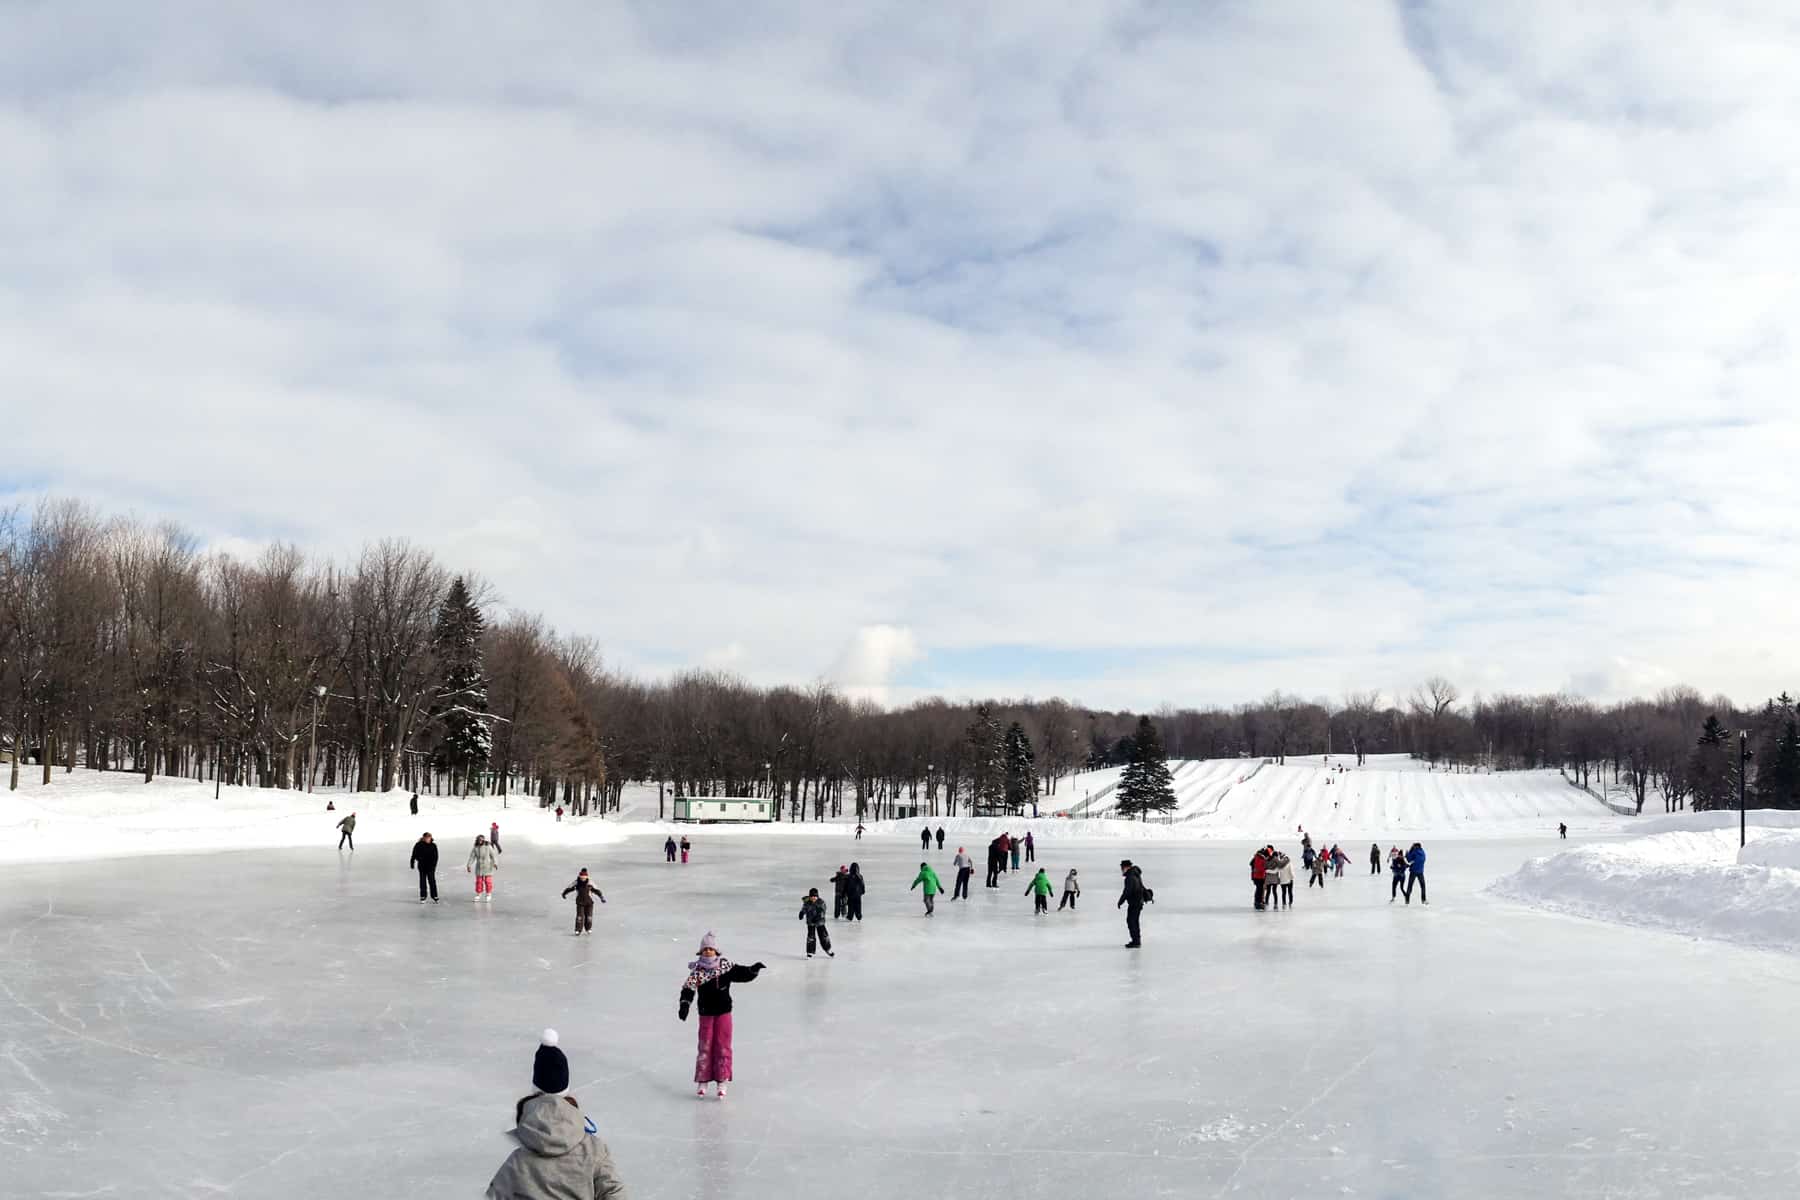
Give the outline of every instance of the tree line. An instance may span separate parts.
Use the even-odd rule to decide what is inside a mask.
[[[923,700],[893,709],[845,696],[828,682],[761,688],[722,671],[686,671],[651,682],[608,670],[592,636],[555,630],[540,616],[511,610],[493,622],[494,587],[403,540],[374,541],[350,562],[331,562],[279,544],[252,558],[203,550],[181,527],[110,517],[66,498],[0,514],[0,744],[15,788],[27,762],[48,781],[79,766],[276,788],[447,791],[526,796],[584,813],[615,810],[627,781],[656,782],[660,797],[746,795],[775,798],[780,819],[1053,810],[1072,771],[1131,765],[1127,798],[1137,816],[1160,808],[1156,764],[1167,758],[1412,755],[1453,770],[1561,767],[1580,786],[1622,788],[1640,810],[1653,792],[1668,809],[1734,804],[1740,761],[1735,730],[1749,731],[1749,785],[1762,805],[1800,807],[1800,742],[1794,702],[1784,694],[1748,711],[1684,687],[1608,706],[1561,694],[1463,697],[1451,681],[1435,676],[1403,696],[1365,690],[1314,700],[1275,690],[1256,703],[1140,713],[1095,709],[1062,699]]]

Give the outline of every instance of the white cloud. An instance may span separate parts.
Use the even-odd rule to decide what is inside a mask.
[[[804,682],[833,660],[891,696],[896,659],[863,646],[873,626],[905,632],[905,654],[995,646],[1121,650],[1118,671],[955,680],[956,691],[1059,692],[1119,705],[1393,686],[1454,663],[1467,689],[1579,687],[1605,694],[1678,678],[1750,698],[1794,684],[1796,634],[1794,328],[1800,185],[1776,153],[1800,112],[1796,17],[1765,5],[1592,16],[1558,4],[1369,6],[853,6],[829,16],[761,6],[693,11],[528,3],[494,24],[435,5],[189,8],[149,27],[99,0],[22,11],[0,43],[1,406],[12,459],[0,491],[78,493],[110,507],[187,520],[213,544],[291,539],[343,555],[371,536],[406,534],[493,578],[509,601],[599,636],[616,664],[726,663],[758,680]]]
[[[858,629],[829,671],[828,678],[851,697],[885,703],[892,699],[892,687],[897,674],[920,657],[920,651],[911,629],[889,625],[871,625]]]

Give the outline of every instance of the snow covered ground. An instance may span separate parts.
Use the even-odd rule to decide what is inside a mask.
[[[1431,907],[1389,905],[1386,879],[1353,873],[1281,914],[1250,912],[1245,845],[1171,842],[1126,846],[1157,891],[1140,952],[1127,952],[1113,901],[1119,845],[1045,837],[1040,856],[1055,879],[1076,864],[1088,889],[1079,913],[1033,917],[1020,875],[926,920],[906,887],[917,867],[916,840],[898,834],[849,840],[703,832],[690,867],[664,865],[655,839],[572,849],[523,824],[507,837],[493,908],[470,904],[455,842],[446,837],[445,903],[418,906],[403,839],[366,842],[354,856],[323,847],[13,866],[0,899],[0,1152],[7,1196],[423,1197],[478,1194],[509,1148],[505,1137],[541,1026],[560,1029],[577,1094],[607,1137],[637,1199],[854,1195],[860,1200],[973,1196],[1788,1197],[1800,1189],[1792,1132],[1800,1081],[1787,1062],[1800,958],[1545,913],[1484,894],[1485,884],[1554,842],[1468,839],[1431,846]],[[734,957],[770,964],[762,981],[738,988],[737,1083],[729,1102],[695,1101],[689,1084],[694,1026],[676,1021],[675,995],[697,937],[711,927]],[[872,880],[864,925],[836,929],[837,959],[804,960],[798,899],[854,855]],[[555,895],[586,864],[607,891],[591,940],[571,937],[572,906]]]
[[[1751,814],[1748,844],[1740,849],[1737,813],[1693,814],[1657,822],[1665,831],[1626,841],[1599,843],[1531,860],[1493,885],[1494,894],[1559,912],[1752,945],[1800,952],[1800,835],[1791,829],[1800,822],[1800,812],[1759,812]]]

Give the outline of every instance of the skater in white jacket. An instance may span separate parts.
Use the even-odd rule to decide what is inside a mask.
[[[475,901],[491,902],[493,891],[493,875],[497,869],[497,857],[494,849],[483,836],[477,835],[466,866],[466,872],[472,872],[475,877]]]

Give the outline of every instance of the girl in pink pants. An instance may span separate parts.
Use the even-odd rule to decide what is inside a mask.
[[[690,970],[680,994],[678,1016],[685,1021],[694,1002],[698,1001],[700,1014],[695,1073],[696,1095],[706,1096],[706,1083],[716,1083],[718,1097],[723,1100],[732,1077],[733,1061],[732,1046],[733,1024],[730,984],[754,981],[766,965],[760,962],[747,966],[734,965],[720,954],[715,936],[709,931],[702,939],[697,958],[688,964]]]

